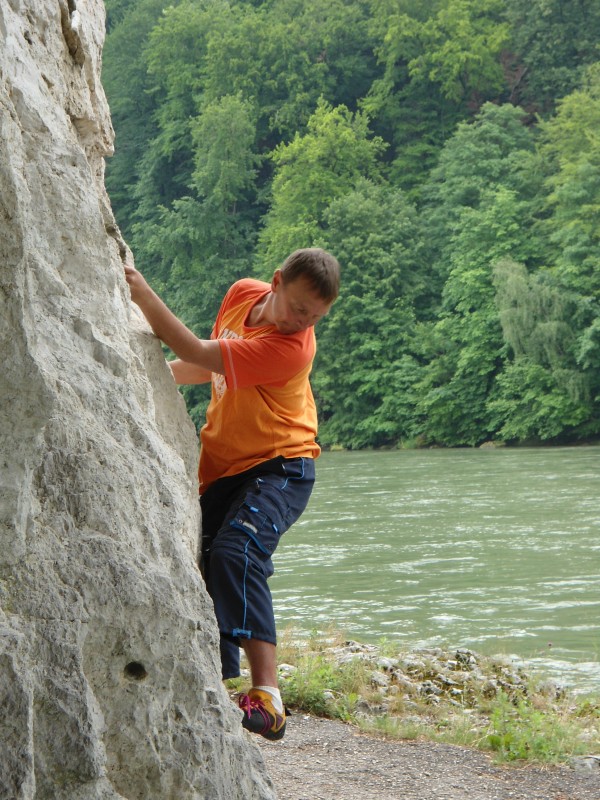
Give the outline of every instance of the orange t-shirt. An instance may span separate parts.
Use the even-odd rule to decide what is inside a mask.
[[[231,286],[223,301],[210,338],[219,339],[226,375],[213,374],[211,400],[207,409],[206,422],[201,431],[201,449],[199,476],[201,493],[217,479],[237,474],[274,457],[317,457],[321,450],[315,440],[317,432],[317,414],[309,379],[316,348],[316,341],[313,326],[296,334],[283,335],[274,326],[248,327],[245,323],[252,307],[270,291],[270,284],[251,279],[242,279]]]

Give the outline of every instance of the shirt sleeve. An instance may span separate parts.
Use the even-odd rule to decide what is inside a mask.
[[[237,389],[257,385],[269,385],[282,386],[312,362],[315,352],[314,330],[310,328],[300,333],[291,335],[272,334],[252,339],[219,339],[225,370],[228,389]]]

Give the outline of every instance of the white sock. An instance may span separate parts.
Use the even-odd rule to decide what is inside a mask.
[[[277,687],[263,686],[257,686],[253,687],[261,691],[268,693],[272,697],[273,701],[273,705],[276,711],[283,713],[284,709],[280,691]]]

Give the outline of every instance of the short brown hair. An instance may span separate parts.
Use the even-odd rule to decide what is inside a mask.
[[[314,247],[297,250],[287,257],[281,268],[282,279],[285,284],[289,284],[301,278],[305,279],[323,301],[332,302],[338,297],[340,282],[340,266],[336,258],[323,249]]]

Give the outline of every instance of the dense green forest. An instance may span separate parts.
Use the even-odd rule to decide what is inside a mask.
[[[312,381],[320,413],[320,441],[325,447],[474,446],[490,440],[515,444],[597,441],[600,431],[600,2],[593,0],[174,0],[106,0],[107,30],[102,73],[116,132],[115,155],[108,161],[106,180],[116,217],[142,271],[173,310],[200,336],[208,336],[222,295],[232,281],[247,274],[268,279],[290,250],[315,244],[331,250],[342,264],[343,286],[339,300],[317,329],[319,348]],[[190,413],[199,422],[206,402],[206,387],[185,388]]]

